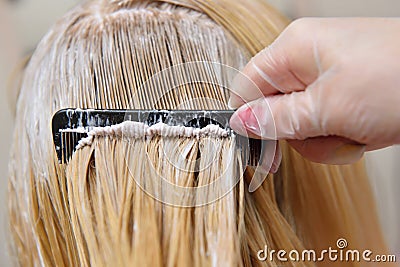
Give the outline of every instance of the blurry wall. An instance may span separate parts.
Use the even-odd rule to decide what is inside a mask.
[[[0,0],[0,127],[1,131],[0,142],[0,171],[2,175],[0,181],[0,266],[10,266],[10,258],[8,254],[8,235],[6,214],[7,170],[8,155],[11,141],[11,135],[13,124],[10,106],[15,92],[7,93],[6,88],[7,81],[11,75],[12,71],[26,54],[33,50],[36,44],[54,22],[58,18],[77,2],[77,0]],[[400,180],[398,176],[400,168],[397,164],[400,158],[400,148],[392,148],[368,154],[368,159],[372,180],[373,187],[377,195],[379,209],[385,231],[392,247],[398,254],[400,250],[399,213],[395,207],[400,203],[399,199],[400,193]],[[400,0],[395,0],[269,0],[269,2],[292,18],[307,16],[400,16]]]
[[[318,0],[268,0],[268,1],[287,15],[293,18],[297,18],[307,16],[316,16],[321,17],[332,16],[336,16],[340,17],[345,16],[382,16],[386,17],[391,16],[400,16],[400,1],[396,0]]]

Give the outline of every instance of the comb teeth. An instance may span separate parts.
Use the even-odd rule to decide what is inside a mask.
[[[267,141],[263,141],[258,139],[252,139],[240,136],[238,136],[238,142],[243,151],[244,155],[244,159],[248,159],[247,165],[250,166],[255,166],[259,165],[259,160],[260,162],[262,152],[261,150],[263,147],[262,143]]]
[[[80,140],[88,136],[88,132],[95,127],[104,127],[119,124],[125,121],[133,121],[145,123],[150,126],[160,122],[173,126],[181,126],[197,128],[203,128],[211,124],[215,124],[224,129],[230,130],[229,121],[234,112],[225,110],[217,111],[181,111],[177,110],[171,111],[159,111],[155,110],[151,111],[143,110],[92,110],[70,109],[65,109],[57,112],[53,117],[52,123],[53,139],[58,159],[60,163],[68,163]],[[252,166],[257,166],[261,155],[262,141],[241,136],[237,136],[237,145],[241,148],[244,159],[248,159],[247,165]]]
[[[76,132],[72,132],[70,131],[68,132],[60,132],[60,144],[59,149],[57,146],[56,148],[57,156],[59,160],[60,163],[67,163],[72,156],[72,155],[76,150],[76,148],[78,144],[81,139],[86,137],[89,135],[86,133]]]

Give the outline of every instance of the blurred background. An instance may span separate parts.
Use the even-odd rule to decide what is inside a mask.
[[[11,266],[11,258],[9,254],[8,243],[10,239],[7,224],[7,168],[9,151],[12,137],[13,119],[13,105],[16,97],[15,82],[15,71],[27,55],[33,51],[38,42],[54,22],[79,1],[75,0],[0,0],[0,129],[1,133],[0,140],[0,194],[0,266]],[[398,260],[400,259],[400,213],[397,207],[400,203],[400,180],[399,176],[400,170],[400,147],[394,147],[367,154],[367,160],[373,186],[376,196],[382,224],[389,243]],[[306,16],[400,16],[400,0],[395,0],[268,0],[271,4],[293,19]]]

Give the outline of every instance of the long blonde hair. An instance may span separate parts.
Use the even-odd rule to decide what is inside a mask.
[[[52,114],[62,108],[147,109],[152,108],[173,109],[179,106],[189,109],[226,109],[228,92],[214,83],[186,84],[185,77],[189,76],[227,83],[234,77],[222,69],[193,65],[163,76],[162,83],[148,83],[154,75],[173,66],[194,62],[212,62],[240,69],[257,52],[272,42],[289,22],[262,0],[146,0],[105,0],[88,2],[74,8],[55,25],[39,44],[26,70],[17,107],[16,124],[10,168],[9,209],[14,251],[21,266],[186,266],[191,264],[201,266],[314,266],[311,262],[260,261],[257,254],[266,246],[271,249],[302,250],[306,248],[319,250],[336,247],[338,238],[345,238],[350,248],[371,250],[377,253],[386,251],[375,211],[375,206],[362,162],[349,166],[325,166],[307,161],[282,142],[283,161],[277,175],[269,175],[257,192],[249,193],[246,186],[253,174],[253,169],[243,167],[240,151],[235,147],[235,136],[223,138],[208,136],[197,138],[168,137],[128,138],[109,135],[96,137],[92,144],[77,151],[68,164],[59,164],[53,146],[50,125]],[[208,191],[195,195],[178,195],[154,183],[160,174],[173,184],[193,188],[211,185],[212,199]],[[173,85],[177,80],[180,86],[166,93],[160,87]],[[179,207],[187,198],[202,205]],[[340,262],[339,266],[364,266],[366,263]],[[161,203],[167,196],[172,197],[177,205]],[[335,264],[324,260],[315,266],[331,266]],[[235,185],[231,176],[244,174]],[[184,151],[185,160],[180,162],[177,151]],[[169,160],[175,161],[182,169],[170,164]],[[146,90],[140,90],[147,83]]]

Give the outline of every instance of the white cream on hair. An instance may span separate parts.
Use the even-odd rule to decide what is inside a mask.
[[[210,124],[203,128],[197,128],[181,126],[171,126],[160,122],[154,125],[150,126],[140,122],[130,121],[126,121],[122,123],[105,127],[96,127],[88,132],[88,137],[81,139],[75,149],[79,149],[91,145],[95,137],[107,136],[111,136],[133,138],[138,138],[158,136],[167,137],[175,137],[198,138],[207,136],[214,137],[226,137],[229,135],[229,131],[221,128],[217,125]],[[62,132],[74,132],[74,129],[66,129]],[[82,132],[78,128],[77,131]]]

